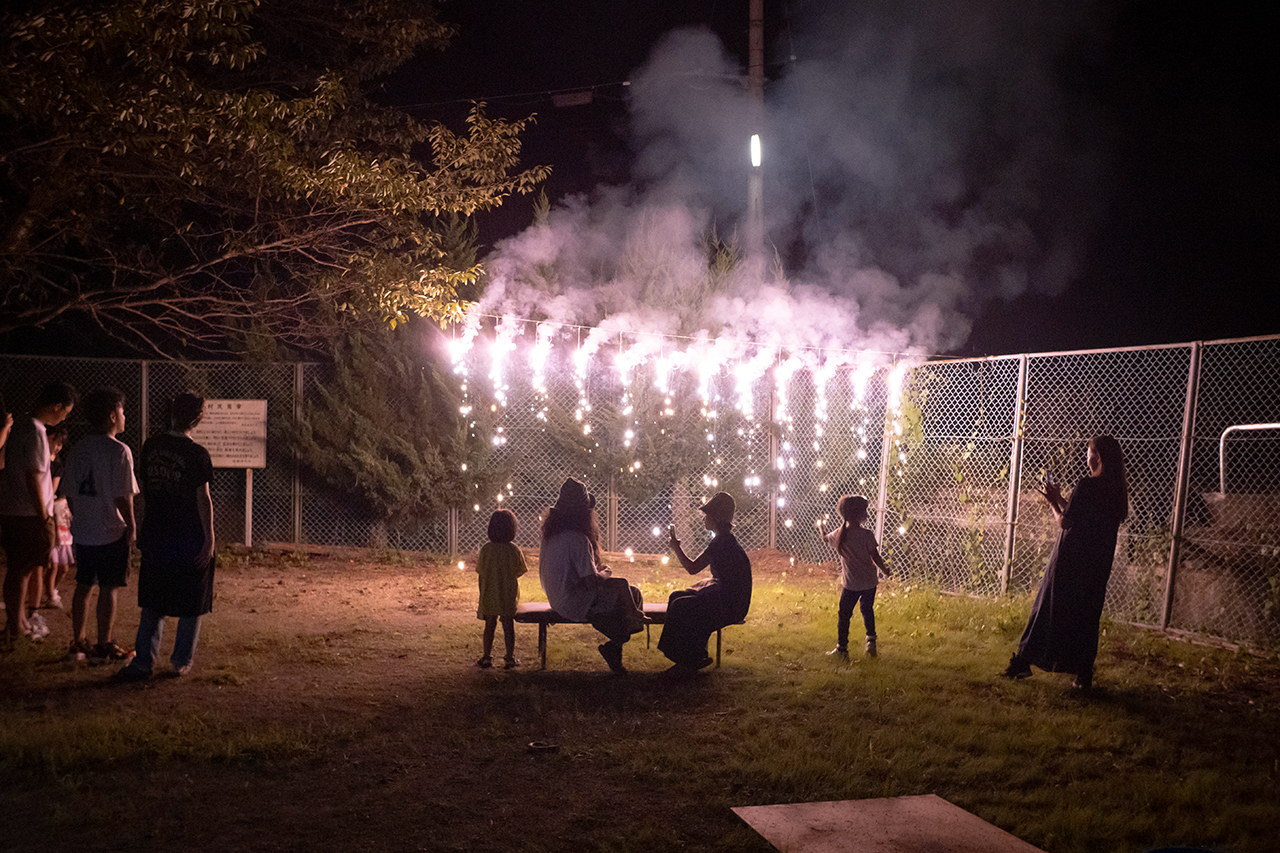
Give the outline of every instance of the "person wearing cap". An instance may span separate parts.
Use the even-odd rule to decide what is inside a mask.
[[[540,581],[552,608],[566,620],[588,622],[609,640],[597,648],[613,673],[622,674],[627,671],[622,663],[622,648],[632,635],[642,630],[646,619],[643,614],[643,601],[639,590],[624,579],[611,577],[608,567],[600,563],[599,527],[595,512],[595,498],[580,481],[570,478],[564,482],[554,506],[547,511],[542,524],[539,564]]]
[[[169,676],[183,676],[190,673],[203,615],[212,611],[215,564],[211,492],[212,464],[208,451],[192,439],[190,433],[203,419],[204,399],[184,392],[171,400],[169,411],[169,431],[150,437],[142,448],[140,469],[144,514],[137,542],[141,553],[138,599],[141,609],[134,660],[116,674],[120,681],[142,681],[151,677],[155,659],[159,654],[166,615],[178,617]]]
[[[725,626],[742,622],[749,611],[752,589],[752,573],[750,559],[732,533],[735,503],[729,493],[719,492],[700,508],[705,515],[704,525],[715,537],[695,560],[685,554],[673,528],[670,532],[670,545],[680,563],[690,575],[696,574],[709,567],[712,576],[687,589],[675,592],[669,597],[667,614],[658,647],[680,670],[697,671],[713,662],[707,651],[707,644],[711,634]]]

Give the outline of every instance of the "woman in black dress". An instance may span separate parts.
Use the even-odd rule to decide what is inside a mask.
[[[1010,678],[1030,677],[1032,665],[1048,671],[1076,674],[1075,688],[1090,689],[1098,646],[1099,625],[1117,542],[1119,524],[1128,516],[1127,485],[1122,452],[1115,438],[1099,435],[1089,440],[1087,459],[1090,475],[1082,479],[1066,501],[1055,482],[1048,482],[1043,493],[1061,527],[1027,625],[1018,648],[1003,675]]]

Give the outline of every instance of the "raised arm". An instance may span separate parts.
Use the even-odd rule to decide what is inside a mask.
[[[710,560],[705,551],[695,560],[688,557],[683,550],[679,539],[675,535],[673,526],[669,531],[669,544],[680,563],[690,575],[697,574],[710,564]]]
[[[1062,519],[1062,515],[1067,503],[1063,498],[1059,487],[1056,482],[1049,481],[1041,491],[1052,511],[1059,526],[1061,526]]]

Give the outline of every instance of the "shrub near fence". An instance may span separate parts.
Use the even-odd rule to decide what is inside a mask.
[[[65,379],[83,389],[113,383],[128,394],[126,441],[138,454],[142,436],[159,428],[166,396],[186,386],[211,398],[268,399],[268,464],[253,479],[253,540],[360,546],[376,539],[396,548],[468,555],[484,544],[488,515],[501,504],[521,518],[519,545],[536,546],[537,520],[567,474],[582,477],[598,496],[605,545],[610,552],[663,553],[668,524],[688,541],[702,535],[698,505],[720,488],[734,493],[740,505],[736,533],[747,548],[777,547],[806,562],[831,558],[815,534],[816,523],[833,519],[836,499],[846,492],[866,493],[882,549],[902,576],[956,592],[984,595],[1030,592],[1037,586],[1056,532],[1038,494],[1047,470],[1069,485],[1085,474],[1084,447],[1090,434],[1108,433],[1120,440],[1128,462],[1132,513],[1122,529],[1106,608],[1113,618],[1254,644],[1280,641],[1280,427],[1280,336],[1138,348],[863,366],[847,353],[808,354],[804,368],[782,359],[746,378],[732,369],[670,371],[657,356],[621,369],[606,355],[581,364],[567,347],[541,353],[533,365],[529,348],[513,347],[500,374],[483,347],[474,347],[455,365],[473,404],[491,407],[495,463],[511,473],[500,494],[462,496],[449,515],[389,530],[351,511],[342,493],[299,472],[284,439],[311,384],[323,380],[318,365],[168,362],[0,356],[0,403],[20,412],[46,380]],[[244,540],[244,471],[218,469],[213,487],[219,539]],[[86,430],[73,415],[72,442]]]

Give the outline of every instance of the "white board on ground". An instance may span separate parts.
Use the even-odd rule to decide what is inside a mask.
[[[1044,853],[1028,843],[935,795],[921,795],[892,798],[738,807],[731,809],[776,848],[787,853]]]

